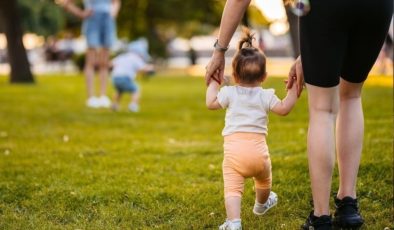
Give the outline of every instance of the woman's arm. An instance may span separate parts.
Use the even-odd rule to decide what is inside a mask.
[[[59,0],[60,4],[65,10],[78,17],[82,19],[86,18],[90,16],[91,16],[92,12],[91,10],[84,10],[75,5],[74,1],[72,0]]]
[[[220,27],[218,38],[218,44],[222,47],[227,47],[229,44],[232,37],[242,18],[245,12],[251,1],[252,0],[227,0],[226,4],[223,11]]]
[[[276,114],[284,116],[288,114],[294,106],[297,100],[297,89],[295,84],[293,84],[291,88],[287,91],[287,95],[286,96],[283,100],[272,108],[272,112],[276,113]]]
[[[252,0],[227,0],[223,12],[220,27],[218,39],[218,46],[223,48],[228,46],[229,43],[237,27],[245,12],[251,1]],[[223,78],[225,64],[224,53],[223,51],[217,50],[215,49],[212,56],[211,60],[208,64],[206,68],[206,76],[205,74],[206,83],[209,84],[211,77],[214,75],[215,71],[219,70],[219,77]]]
[[[112,4],[111,15],[112,17],[116,18],[119,12],[121,5],[121,0],[112,0]]]

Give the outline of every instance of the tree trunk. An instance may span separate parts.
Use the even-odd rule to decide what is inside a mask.
[[[11,68],[10,81],[12,83],[33,83],[34,79],[30,69],[30,66],[27,57],[26,51],[22,41],[23,34],[20,21],[19,14],[17,6],[17,0],[0,0],[0,23],[2,23],[3,30],[5,33],[7,41],[8,56],[9,62]]]

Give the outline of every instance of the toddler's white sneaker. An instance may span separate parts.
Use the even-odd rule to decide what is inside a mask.
[[[131,112],[139,112],[139,105],[136,103],[130,103],[128,107]]]
[[[234,220],[232,221],[226,220],[219,228],[219,230],[242,230],[241,220],[239,218],[238,220]]]
[[[269,196],[267,200],[264,204],[261,204],[256,201],[253,209],[253,213],[257,215],[262,215],[264,214],[270,209],[276,205],[278,201],[278,197],[277,194],[271,191]]]
[[[99,99],[93,96],[91,97],[89,97],[86,102],[86,106],[92,108],[98,108],[100,106],[99,101]]]

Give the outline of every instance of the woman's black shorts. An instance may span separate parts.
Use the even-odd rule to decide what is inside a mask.
[[[353,83],[361,83],[365,80],[375,61],[386,37],[393,13],[393,0],[310,0],[311,10],[307,15],[300,17],[300,34],[301,56],[303,66],[305,82],[312,85],[323,87],[332,87],[338,85],[340,78]]]

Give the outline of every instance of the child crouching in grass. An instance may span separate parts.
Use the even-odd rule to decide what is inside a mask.
[[[287,115],[293,107],[297,99],[297,94],[295,86],[288,90],[287,95],[282,101],[275,95],[274,89],[264,89],[260,86],[266,78],[266,59],[263,53],[252,45],[253,37],[248,29],[244,29],[244,36],[239,42],[239,48],[232,61],[233,74],[236,84],[235,86],[224,86],[219,90],[222,81],[217,74],[212,77],[206,92],[206,105],[210,110],[226,109],[225,126],[222,132],[224,139],[224,158],[222,166],[223,172],[225,204],[227,219],[218,229],[223,230],[238,230],[242,229],[240,216],[241,204],[245,178],[253,177],[255,184],[255,203],[253,209],[253,214],[262,215],[278,203],[277,194],[271,191],[271,161],[266,141],[268,118],[268,113],[271,111],[279,115]]]
[[[125,53],[119,55],[112,60],[113,69],[111,74],[113,83],[115,90],[115,94],[113,100],[112,109],[116,111],[119,110],[120,101],[123,94],[127,93],[131,94],[131,100],[128,109],[132,112],[138,112],[139,110],[140,89],[135,80],[138,72],[149,73],[154,71],[153,65],[147,63],[150,57],[148,53],[148,49],[147,42],[142,39],[135,42],[130,43]]]

